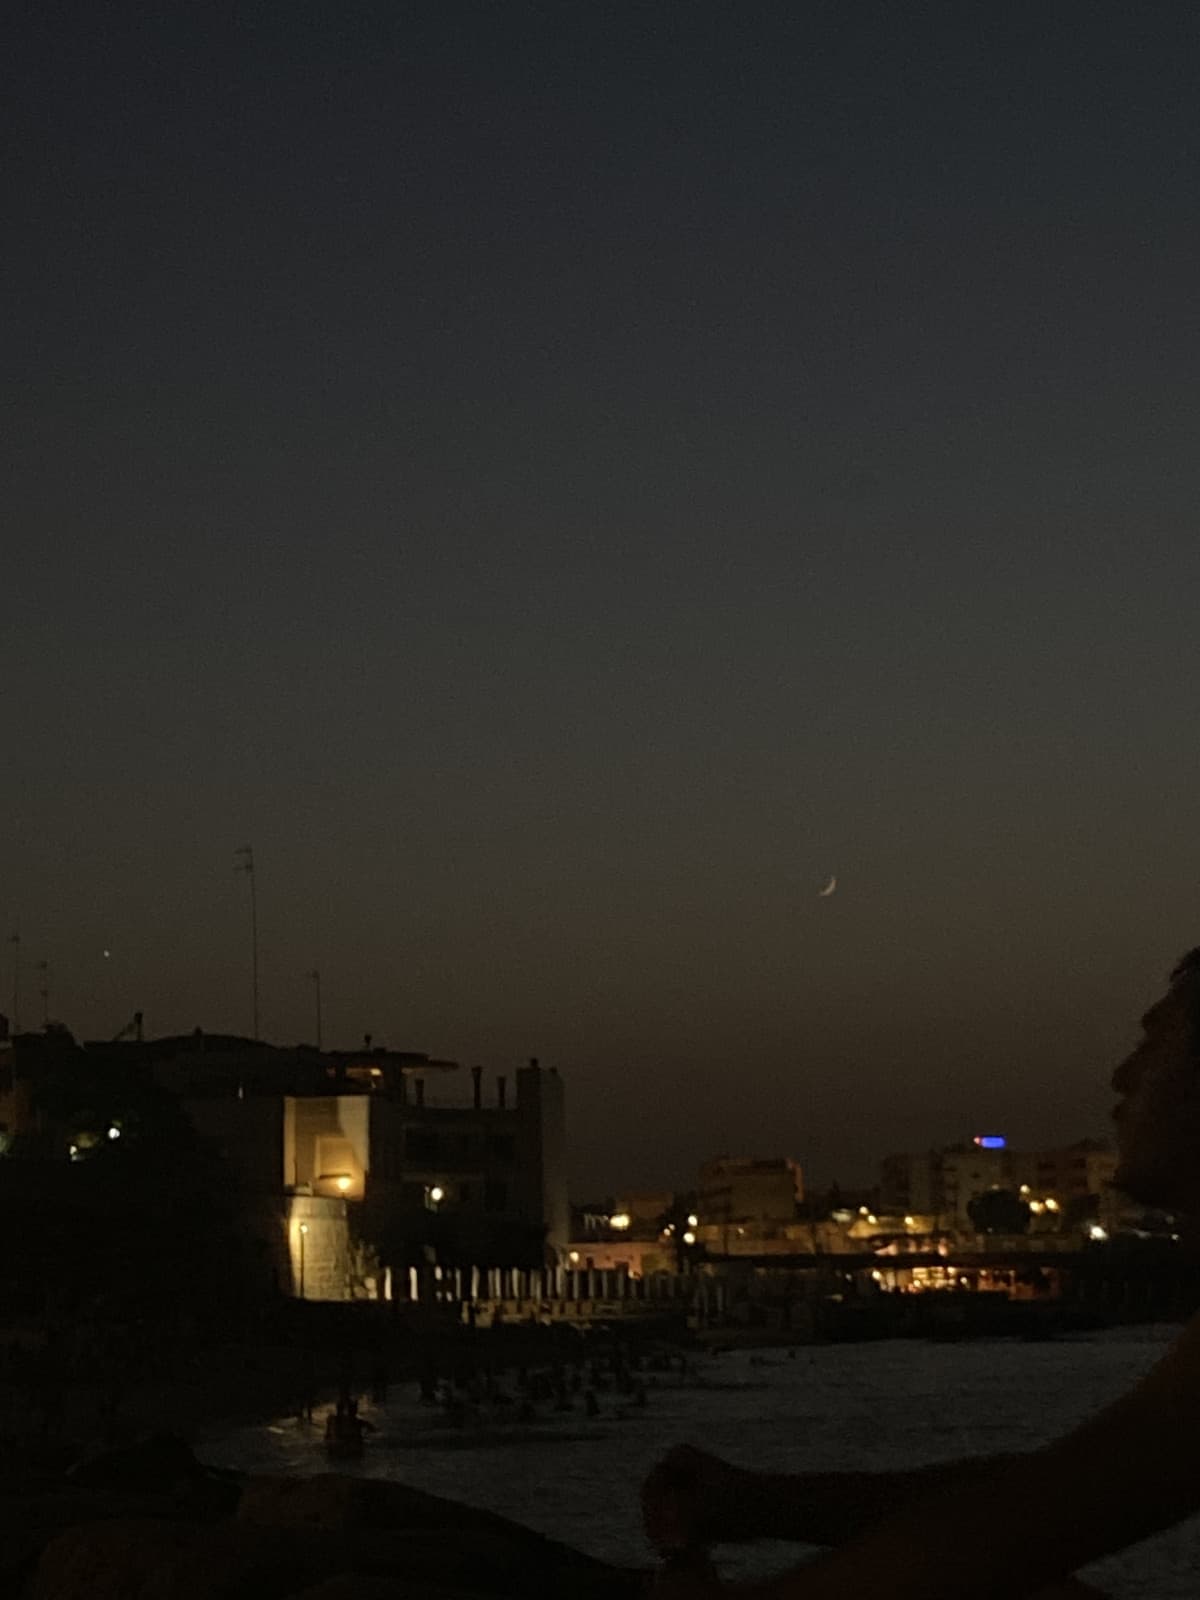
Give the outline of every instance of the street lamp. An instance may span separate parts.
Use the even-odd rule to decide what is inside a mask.
[[[306,1298],[305,1281],[305,1252],[306,1238],[308,1231],[308,1224],[301,1222],[299,1226],[299,1298]]]

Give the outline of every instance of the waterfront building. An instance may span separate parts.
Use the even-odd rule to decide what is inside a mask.
[[[974,1231],[971,1205],[991,1190],[1011,1191],[1030,1206],[1034,1233],[1054,1232],[1092,1222],[1102,1223],[1112,1215],[1114,1200],[1111,1184],[1116,1168],[1116,1155],[1100,1141],[1085,1140],[1058,1150],[1022,1152],[1010,1149],[1000,1136],[979,1136],[971,1141],[916,1153],[897,1153],[885,1157],[880,1168],[880,1208],[890,1214],[926,1214],[938,1219],[938,1224],[965,1236]]]
[[[37,1078],[61,1071],[65,1051],[77,1072],[107,1083],[144,1084],[167,1091],[220,1156],[245,1234],[258,1244],[264,1270],[281,1288],[307,1298],[385,1297],[396,1275],[418,1264],[543,1267],[566,1260],[568,1225],[562,1082],[557,1072],[532,1060],[515,1073],[514,1094],[500,1076],[486,1105],[482,1069],[472,1068],[469,1089],[456,1062],[375,1047],[369,1037],[357,1052],[282,1048],[249,1039],[201,1032],[154,1040],[127,1038],[78,1046],[65,1029],[19,1037],[0,1058],[0,1119],[41,1133],[49,1151],[85,1160],[98,1140],[121,1135],[101,1127],[45,1127],[38,1123]]]
[[[735,1248],[748,1250],[753,1243],[784,1239],[799,1220],[798,1209],[804,1197],[801,1165],[789,1157],[760,1158],[720,1156],[705,1163],[700,1170],[697,1190],[694,1228],[698,1241],[717,1253],[728,1254]]]

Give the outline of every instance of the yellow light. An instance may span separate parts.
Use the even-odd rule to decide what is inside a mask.
[[[349,1175],[343,1174],[337,1177],[335,1181],[335,1185],[340,1192],[344,1194],[352,1187],[352,1180]]]
[[[1029,1184],[1021,1184],[1019,1190],[1020,1196],[1027,1196],[1032,1192]]]
[[[1043,1202],[1039,1200],[1032,1200],[1029,1204],[1030,1212],[1036,1215],[1041,1213],[1045,1208]]]
[[[445,1196],[445,1192],[441,1186],[435,1185],[429,1189],[429,1198],[435,1204],[441,1203]]]
[[[302,1235],[307,1235],[309,1230],[307,1223],[300,1223],[298,1232]]]
[[[1046,1210],[1050,1212],[1058,1212],[1060,1208],[1059,1202],[1052,1197],[1047,1197],[1044,1202]]]
[[[688,1229],[682,1236],[684,1245],[694,1245],[696,1242],[696,1234]]]
[[[580,1259],[580,1253],[576,1250],[571,1250],[569,1253],[569,1260],[573,1263],[577,1263]]]
[[[909,1214],[904,1217],[904,1222],[906,1227],[911,1227],[915,1226],[915,1218]]]
[[[694,1227],[698,1226],[698,1216],[695,1214],[688,1214],[687,1221],[689,1227]]]
[[[866,1218],[868,1224],[875,1224],[879,1221],[876,1215],[869,1213]]]
[[[619,1231],[623,1231],[629,1228],[631,1223],[631,1217],[625,1213],[618,1213],[610,1216],[610,1226]]]

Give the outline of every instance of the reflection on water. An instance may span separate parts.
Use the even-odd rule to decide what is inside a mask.
[[[637,1487],[651,1464],[672,1442],[693,1441],[744,1465],[771,1471],[901,1468],[950,1457],[1032,1448],[1068,1428],[1121,1392],[1156,1360],[1176,1329],[1153,1327],[1037,1344],[998,1340],[950,1344],[907,1341],[816,1347],[752,1356],[740,1351],[701,1361],[697,1382],[681,1387],[675,1377],[659,1379],[644,1410],[601,1395],[601,1416],[585,1420],[578,1396],[574,1412],[526,1426],[492,1424],[474,1433],[442,1427],[417,1399],[415,1385],[396,1391],[386,1407],[362,1407],[375,1426],[363,1461],[338,1467],[366,1476],[391,1478],[498,1512],[611,1561],[643,1565],[649,1558],[638,1520]],[[1200,1519],[1095,1568],[1093,1577],[1118,1600],[1191,1600],[1200,1590]],[[207,1437],[202,1450],[208,1460],[250,1471],[308,1473],[329,1470],[317,1429],[286,1420]],[[735,1554],[723,1566],[731,1576],[783,1565],[795,1551],[769,1550],[751,1559]]]

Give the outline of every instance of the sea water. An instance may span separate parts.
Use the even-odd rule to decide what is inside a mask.
[[[447,1427],[438,1412],[420,1404],[415,1385],[395,1386],[387,1405],[361,1408],[374,1426],[363,1459],[337,1469],[393,1480],[495,1511],[612,1562],[645,1565],[652,1560],[639,1526],[638,1487],[653,1463],[671,1444],[691,1441],[747,1467],[776,1472],[900,1469],[951,1458],[1030,1449],[1060,1434],[1121,1393],[1161,1356],[1177,1328],[1153,1326],[1032,1344],[1004,1339],[946,1343],[903,1340],[823,1346],[699,1357],[692,1376],[652,1375],[647,1407],[602,1392],[599,1417],[586,1419],[579,1395],[573,1411],[531,1423],[476,1429]],[[1117,1600],[1191,1600],[1200,1592],[1200,1518],[1095,1566],[1086,1574]],[[200,1441],[205,1459],[249,1471],[303,1473],[328,1471],[319,1426],[302,1426],[292,1418],[212,1435]],[[804,1554],[796,1546],[721,1551],[718,1566],[731,1578],[781,1569]],[[996,1538],[1020,1537],[1020,1529],[996,1528]]]

